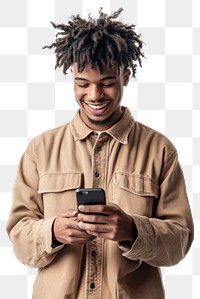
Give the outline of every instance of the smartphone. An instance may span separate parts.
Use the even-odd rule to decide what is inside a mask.
[[[85,188],[83,189],[77,189],[76,192],[77,203],[77,207],[80,205],[91,205],[102,204],[106,204],[106,200],[105,193],[104,189],[100,188]]]

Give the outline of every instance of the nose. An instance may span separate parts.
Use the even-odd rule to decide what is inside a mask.
[[[101,88],[96,84],[92,84],[94,85],[91,85],[88,92],[88,96],[91,101],[95,101],[101,99],[103,96],[103,92]]]

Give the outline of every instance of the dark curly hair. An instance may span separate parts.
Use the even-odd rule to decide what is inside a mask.
[[[63,66],[63,73],[66,74],[68,69],[73,63],[77,62],[78,71],[82,72],[87,64],[91,65],[92,68],[97,68],[102,74],[105,66],[111,68],[115,65],[119,74],[120,68],[121,67],[132,69],[132,76],[135,77],[137,64],[135,63],[138,61],[141,67],[141,58],[145,56],[141,51],[143,43],[140,38],[141,35],[135,32],[135,25],[127,25],[119,21],[115,20],[124,9],[120,7],[117,11],[113,12],[110,16],[103,12],[102,6],[99,10],[99,14],[98,18],[92,18],[90,13],[88,16],[88,20],[81,18],[80,15],[71,16],[70,20],[67,25],[51,23],[55,29],[62,30],[57,33],[55,42],[48,46],[43,47],[43,49],[48,48],[50,49],[55,47],[56,61],[55,69]]]

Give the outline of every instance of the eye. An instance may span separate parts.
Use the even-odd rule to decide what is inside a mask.
[[[106,84],[105,83],[101,85],[104,87],[110,87],[114,85],[116,83],[114,82]]]
[[[81,84],[75,83],[81,88],[86,88],[90,85],[88,84]]]

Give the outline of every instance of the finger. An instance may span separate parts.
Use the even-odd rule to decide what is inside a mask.
[[[92,236],[100,238],[108,239],[112,239],[109,237],[109,233],[96,232],[92,231],[88,231],[86,232]]]
[[[75,234],[69,235],[65,236],[67,235],[62,236],[61,240],[62,242],[62,243],[74,245],[77,244],[83,244],[88,242],[94,239],[96,237],[94,236],[93,236],[85,232],[84,234],[76,234],[76,231]]]
[[[87,231],[88,234],[95,237],[99,237],[100,233],[91,231]]]
[[[110,231],[110,227],[109,229],[108,225],[102,224],[90,223],[86,223],[81,221],[79,222],[78,223],[79,228],[81,228],[81,229],[86,231],[86,232],[90,231],[91,232],[101,233],[103,233],[101,232],[106,233]]]
[[[65,218],[76,217],[78,216],[78,211],[74,209],[68,209],[65,213],[61,213],[60,216],[61,217]]]
[[[64,227],[67,229],[71,228],[73,229],[80,230],[80,228],[78,224],[78,219],[67,218],[64,224]]]
[[[80,205],[79,207],[79,211],[83,213],[89,213],[94,214],[96,213],[108,215],[112,213],[113,209],[113,207],[115,208],[114,206],[106,205]]]
[[[90,239],[91,237],[91,235],[87,232],[86,231],[79,228],[78,230],[76,229],[71,229],[65,232],[62,233],[67,237],[76,238],[86,239]]]
[[[104,224],[106,223],[110,223],[110,217],[108,215],[96,214],[89,214],[79,213],[78,216],[78,220],[83,222],[94,223],[100,223]]]
[[[78,227],[78,229],[76,228],[71,227],[67,227],[60,230],[58,234],[56,239],[61,242],[64,243],[70,243],[79,239],[84,240],[82,239],[90,240],[94,238],[84,230],[83,230]]]
[[[78,211],[73,209],[68,209],[66,212],[66,217],[77,217],[78,213]]]

